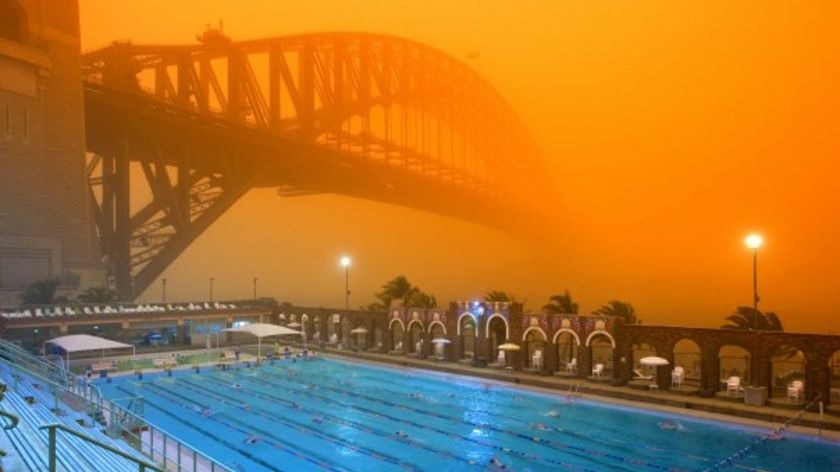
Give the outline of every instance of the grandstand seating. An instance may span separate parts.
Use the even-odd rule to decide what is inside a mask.
[[[132,314],[201,311],[203,312],[214,311],[236,310],[240,308],[233,303],[205,302],[192,303],[170,304],[108,304],[38,307],[30,309],[6,309],[0,308],[0,317],[11,320],[33,318],[44,318],[94,316],[102,316],[128,313]]]
[[[56,423],[61,424],[144,461],[148,460],[124,441],[107,437],[101,425],[93,421],[86,411],[77,411],[61,401],[57,402],[48,385],[42,380],[13,369],[6,363],[0,363],[0,380],[8,386],[5,396],[0,404],[5,410],[18,416],[21,420],[16,428],[0,432],[9,448],[4,464],[6,470],[35,471],[48,471],[48,432],[38,428],[42,425]],[[136,472],[137,465],[106,450],[69,434],[58,432],[57,453],[58,470],[70,472],[95,471]]]

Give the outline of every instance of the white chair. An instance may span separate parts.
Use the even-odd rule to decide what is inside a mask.
[[[567,375],[575,375],[577,372],[577,359],[573,358],[571,361],[566,364],[566,371]]]
[[[397,343],[394,348],[394,351],[398,352],[402,352],[403,350],[403,342],[401,341]]]
[[[743,391],[741,384],[741,378],[737,376],[731,376],[726,380],[727,388],[727,396],[731,393],[736,396],[739,392]]]
[[[498,365],[499,364],[505,365],[506,361],[505,351],[500,350],[498,354],[497,361]]]
[[[638,369],[634,369],[633,371],[634,375],[633,380],[653,380],[653,375],[649,375],[645,373]]]
[[[602,377],[604,373],[604,364],[600,363],[598,363],[593,367],[592,374],[595,377]]]
[[[535,369],[541,370],[543,365],[543,361],[542,352],[541,350],[536,350],[538,351],[535,351],[532,357],[532,367],[537,368]]]
[[[683,383],[685,377],[685,373],[684,368],[680,366],[676,366],[672,372],[672,387],[681,387]]]
[[[804,389],[804,385],[803,381],[799,380],[794,380],[787,386],[788,399],[792,401],[799,400],[803,399]]]
[[[435,358],[439,360],[443,360],[444,358],[444,344],[442,343],[436,343],[434,349],[435,354]]]

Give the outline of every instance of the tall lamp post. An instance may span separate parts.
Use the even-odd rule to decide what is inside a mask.
[[[763,238],[757,234],[750,234],[745,240],[746,246],[753,250],[753,306],[756,311],[758,310],[758,303],[760,299],[757,288],[757,257],[758,249],[763,245]]]
[[[259,278],[255,277],[253,279],[253,297],[256,301],[257,297],[257,283],[258,279]]]
[[[213,302],[214,277],[210,277],[209,280],[209,301]]]
[[[167,280],[166,278],[162,278],[162,302],[165,303],[166,303],[166,288]]]
[[[348,256],[342,256],[340,260],[341,266],[345,268],[345,305],[346,313],[350,314],[349,313],[349,300],[350,296],[349,283],[349,269],[351,265],[351,258]]]

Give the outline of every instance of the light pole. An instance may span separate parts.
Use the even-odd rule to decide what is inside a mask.
[[[209,301],[213,302],[214,277],[210,277],[209,280]]]
[[[255,277],[253,279],[253,297],[256,301],[257,297],[257,283],[258,279],[259,278]]]
[[[757,288],[757,257],[758,249],[763,245],[763,238],[757,234],[750,234],[745,240],[746,246],[753,250],[753,302],[754,310],[758,311],[758,303],[760,299]]]
[[[162,302],[165,303],[166,303],[166,288],[167,280],[166,278],[162,278]]]
[[[349,314],[349,300],[350,296],[349,283],[349,270],[351,263],[351,258],[348,256],[342,256],[340,260],[340,264],[345,268],[345,302],[346,313]]]

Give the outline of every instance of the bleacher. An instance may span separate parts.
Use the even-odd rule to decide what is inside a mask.
[[[38,319],[67,318],[91,316],[100,317],[111,315],[155,313],[202,312],[228,311],[241,309],[235,303],[203,302],[191,302],[189,303],[173,303],[139,304],[113,303],[82,305],[78,304],[62,306],[50,306],[26,308],[0,308],[0,317],[10,320],[29,319]]]
[[[38,428],[46,424],[61,424],[139,459],[149,461],[124,441],[107,436],[102,425],[94,421],[87,411],[79,411],[60,401],[56,402],[52,391],[61,392],[58,396],[70,394],[59,388],[53,390],[41,380],[12,369],[5,362],[0,364],[0,381],[8,387],[0,405],[4,410],[19,417],[20,421],[16,428],[2,431],[8,454],[3,463],[5,472],[38,472],[48,470],[48,432]],[[101,471],[127,472],[138,470],[138,465],[84,440],[59,431],[57,439],[57,470],[70,472]]]

